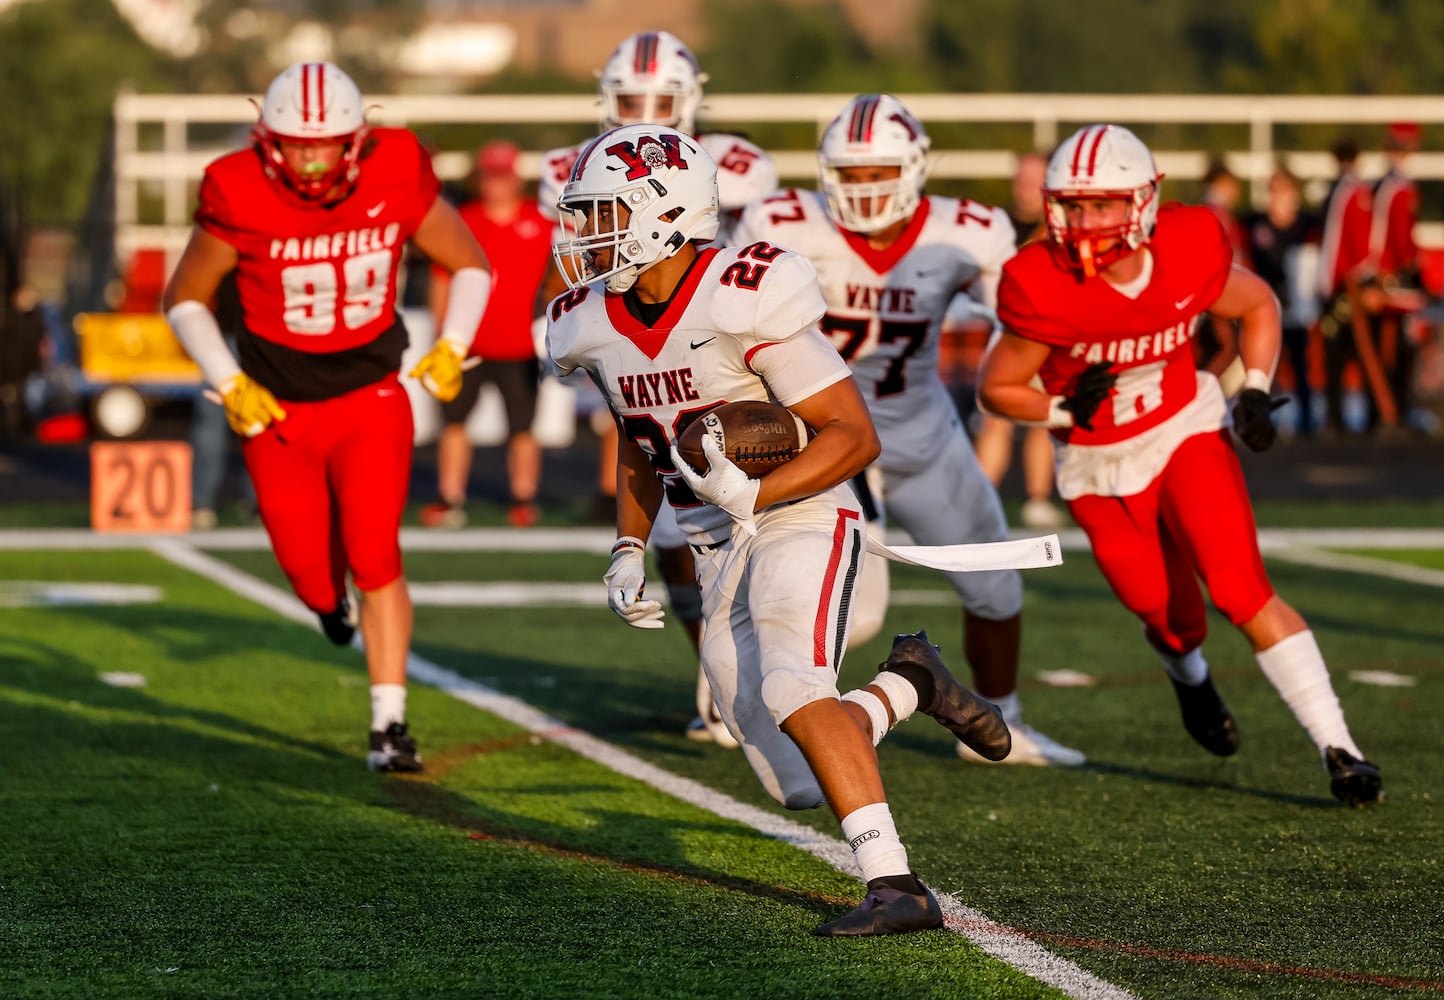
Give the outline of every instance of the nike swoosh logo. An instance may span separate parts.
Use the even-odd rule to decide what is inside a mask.
[[[384,200],[366,211],[367,216],[371,218],[377,217],[384,208],[386,204]]]
[[[689,345],[691,349],[695,350],[715,340],[717,337],[713,337],[697,342],[690,342]]]
[[[1175,302],[1174,304],[1176,310],[1181,310],[1187,306],[1194,298],[1196,293],[1195,294],[1191,294],[1182,299]]]

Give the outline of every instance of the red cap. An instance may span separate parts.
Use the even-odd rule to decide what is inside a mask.
[[[1388,125],[1386,131],[1385,143],[1389,148],[1400,149],[1417,149],[1421,143],[1422,137],[1422,131],[1419,125],[1413,122],[1395,122]]]
[[[506,140],[494,140],[482,146],[478,151],[476,161],[478,170],[483,173],[510,174],[516,173],[516,166],[520,151],[515,144]]]

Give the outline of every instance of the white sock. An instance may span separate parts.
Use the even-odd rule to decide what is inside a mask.
[[[371,731],[382,732],[393,722],[404,722],[406,709],[406,686],[396,684],[377,684],[370,687],[372,712]]]
[[[1021,724],[1021,705],[1016,690],[1006,695],[995,698],[989,698],[985,699],[997,707],[1002,715],[1005,722],[1011,727]]]
[[[1208,665],[1202,654],[1201,645],[1182,654],[1175,654],[1162,650],[1148,643],[1162,662],[1166,672],[1171,678],[1185,685],[1196,686],[1203,684],[1208,678]]]
[[[1255,655],[1265,676],[1278,692],[1321,753],[1329,746],[1340,747],[1361,760],[1363,755],[1351,737],[1320,650],[1311,630],[1294,634]]]
[[[899,838],[887,802],[880,802],[867,805],[853,811],[841,820],[843,836],[849,842],[865,882],[885,876],[905,875],[911,872],[906,851]]]

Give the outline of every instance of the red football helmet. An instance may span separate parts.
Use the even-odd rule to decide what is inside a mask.
[[[1048,233],[1055,252],[1066,266],[1090,277],[1147,243],[1153,232],[1159,206],[1159,183],[1162,177],[1147,146],[1126,128],[1100,124],[1083,127],[1058,147],[1051,159],[1045,175],[1044,192]],[[1130,205],[1124,222],[1104,228],[1069,226],[1065,205],[1067,201],[1122,198]]]
[[[369,132],[362,96],[355,82],[334,63],[305,62],[291,65],[277,76],[267,89],[252,135],[261,152],[265,174],[281,188],[310,204],[326,204],[341,200],[353,190],[360,172],[359,159]],[[297,173],[287,162],[278,144],[327,144],[342,143],[343,153],[336,166],[308,173]]]

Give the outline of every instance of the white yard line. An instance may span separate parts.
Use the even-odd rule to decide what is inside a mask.
[[[1368,574],[1433,587],[1444,587],[1444,570],[1416,566],[1391,560],[1300,546],[1291,546],[1265,551],[1269,556],[1291,562],[1319,568]],[[1358,543],[1357,547],[1379,549],[1386,547],[1366,542]]]
[[[413,653],[408,660],[409,676],[563,746],[618,773],[634,778],[688,803],[808,851],[845,874],[856,875],[855,859],[846,843],[771,812],[747,805],[694,781],[666,771],[608,743],[565,724],[525,702],[451,671]],[[937,894],[950,929],[965,936],[989,954],[1072,997],[1093,1000],[1122,1000],[1134,996],[1129,991],[1099,978],[946,893]],[[170,538],[154,540],[147,546],[152,552],[291,620],[313,626],[316,617],[292,595],[201,552],[186,541]]]
[[[429,552],[575,552],[607,554],[615,536],[610,528],[534,528],[522,530],[506,527],[445,531],[406,527],[401,533],[402,551]],[[86,529],[0,529],[0,550],[54,549],[59,550],[145,548],[157,541],[180,541],[205,550],[265,550],[270,546],[262,528],[235,528],[176,535],[110,533],[98,534]],[[1260,544],[1266,554],[1292,548],[1444,549],[1444,528],[1353,529],[1268,528],[1259,532]],[[1087,550],[1087,539],[1078,528],[1056,532],[1066,552]],[[886,541],[891,545],[911,544],[906,534],[890,530]],[[1041,532],[1013,531],[1013,537],[1033,537]]]

